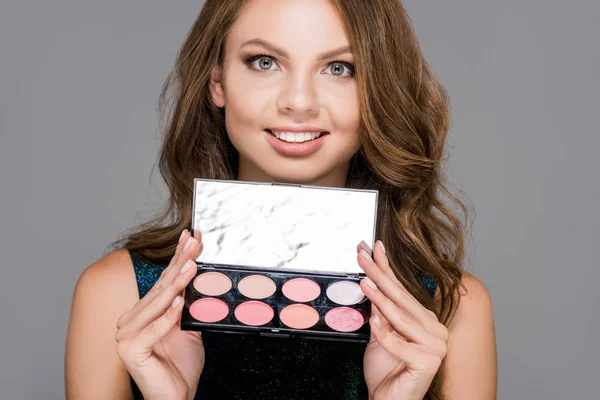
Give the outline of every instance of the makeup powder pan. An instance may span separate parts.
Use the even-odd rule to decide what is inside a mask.
[[[245,296],[252,299],[264,299],[273,295],[276,290],[276,285],[273,280],[263,275],[249,275],[240,280],[238,284],[238,291]]]
[[[203,298],[195,301],[190,307],[190,313],[196,320],[207,323],[212,323],[220,321],[227,317],[229,312],[229,308],[226,303],[221,300],[213,298]]]
[[[273,309],[270,306],[263,302],[255,301],[248,301],[237,306],[234,312],[236,318],[244,324],[251,326],[260,326],[269,322],[273,319],[274,313]]]
[[[328,298],[334,302],[341,305],[352,305],[360,303],[365,297],[360,287],[357,283],[349,281],[337,281],[332,284],[327,288],[326,293]]]
[[[193,285],[196,290],[201,293],[208,296],[217,296],[222,295],[228,292],[232,287],[232,283],[229,277],[219,272],[206,272],[201,274],[194,279]]]
[[[304,304],[292,304],[282,309],[280,313],[280,319],[287,327],[298,329],[307,329],[316,325],[319,320],[319,313],[313,308]]]
[[[320,295],[321,291],[320,287],[317,283],[312,280],[304,278],[296,278],[287,281],[283,286],[282,289],[283,294],[289,299],[293,301],[300,302],[309,302],[314,300]]]
[[[325,320],[326,324],[336,331],[343,332],[352,332],[361,328],[365,321],[362,315],[357,311],[348,307],[340,307],[329,310],[325,316]]]

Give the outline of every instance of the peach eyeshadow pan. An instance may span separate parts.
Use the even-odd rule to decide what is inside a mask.
[[[201,293],[208,296],[218,296],[227,293],[232,287],[232,282],[230,278],[223,273],[210,271],[212,272],[206,272],[199,275],[193,280],[193,285],[196,290]]]
[[[307,329],[312,327],[318,323],[319,319],[319,313],[314,308],[304,304],[291,304],[282,309],[280,313],[280,320],[288,327],[296,329]]]

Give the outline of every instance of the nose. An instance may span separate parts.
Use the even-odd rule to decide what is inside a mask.
[[[300,121],[305,120],[317,114],[320,106],[318,98],[312,78],[307,75],[296,74],[287,80],[277,100],[277,108],[283,113],[294,117]]]

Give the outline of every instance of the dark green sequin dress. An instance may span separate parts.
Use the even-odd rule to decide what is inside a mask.
[[[205,350],[206,362],[199,382],[195,399],[209,400],[242,399],[329,399],[368,399],[367,389],[364,381],[362,361],[366,344],[293,338],[278,338],[208,332],[202,334]],[[158,279],[164,267],[148,262],[135,252],[130,252],[134,266],[140,299],[146,294]],[[422,283],[432,295],[435,290],[435,283],[432,279],[424,278]],[[143,398],[135,382],[131,380],[135,400]]]

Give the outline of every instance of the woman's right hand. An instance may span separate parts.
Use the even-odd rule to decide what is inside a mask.
[[[170,263],[152,289],[127,312],[120,317],[117,323],[117,353],[146,400],[163,399],[189,399],[194,397],[205,360],[204,348],[200,332],[182,331],[179,324],[184,301],[180,294],[196,273],[195,261],[202,250],[201,234],[196,231],[193,238],[186,229],[181,236],[175,254]]]

